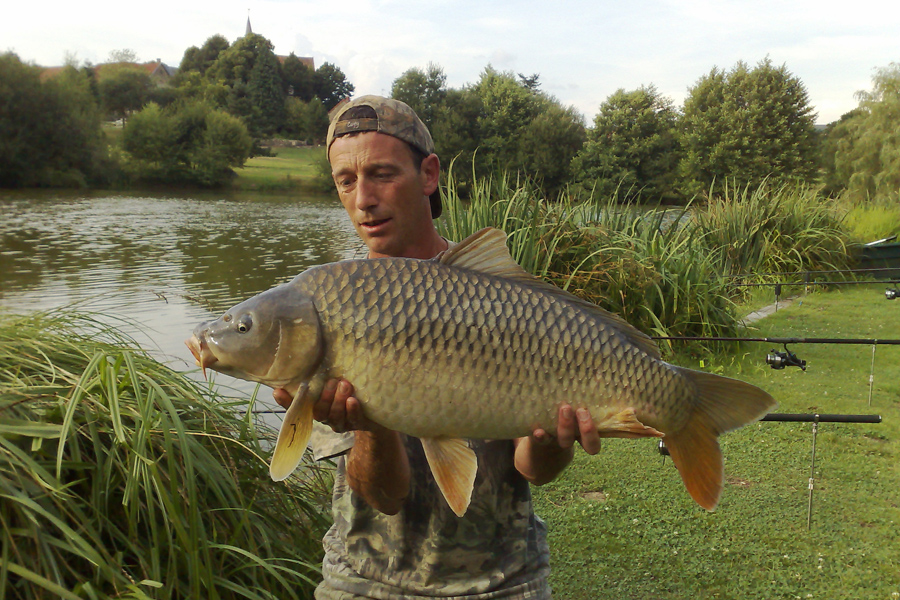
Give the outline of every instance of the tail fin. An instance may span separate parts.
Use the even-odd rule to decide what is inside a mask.
[[[666,434],[664,441],[690,495],[702,507],[711,511],[715,509],[722,491],[724,478],[723,461],[717,438],[721,434],[760,419],[777,404],[768,393],[757,387],[741,381],[707,373],[677,367],[673,367],[696,386],[698,394],[695,400],[694,411],[686,426],[678,432]]]

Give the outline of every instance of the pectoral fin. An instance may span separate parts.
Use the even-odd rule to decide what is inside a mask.
[[[274,453],[270,465],[270,476],[275,481],[281,481],[287,478],[298,466],[306,449],[312,431],[313,419],[313,398],[307,393],[309,388],[308,384],[302,384],[286,413],[280,429]]]
[[[426,438],[421,440],[427,460],[440,490],[455,514],[460,517],[464,515],[470,502],[477,470],[477,457],[466,441],[461,439],[439,438]]]

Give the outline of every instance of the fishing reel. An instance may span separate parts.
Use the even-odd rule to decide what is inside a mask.
[[[787,344],[784,344],[784,352],[773,349],[767,354],[766,362],[772,369],[781,370],[787,367],[798,367],[805,372],[806,368],[806,361],[800,359],[792,352],[787,348]]]

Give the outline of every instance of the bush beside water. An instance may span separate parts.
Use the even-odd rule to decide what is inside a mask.
[[[311,466],[305,470],[305,478],[273,486],[268,474],[267,457],[259,441],[267,434],[256,430],[246,402],[230,405],[206,388],[152,360],[119,333],[85,315],[64,311],[23,316],[0,315],[0,521],[3,527],[0,598],[311,598],[321,558],[321,538],[327,526],[330,486],[324,473]]]

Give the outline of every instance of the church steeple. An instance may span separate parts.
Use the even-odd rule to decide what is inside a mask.
[[[245,34],[246,35],[252,34],[252,30],[249,15],[249,8],[248,11],[248,15]]]

